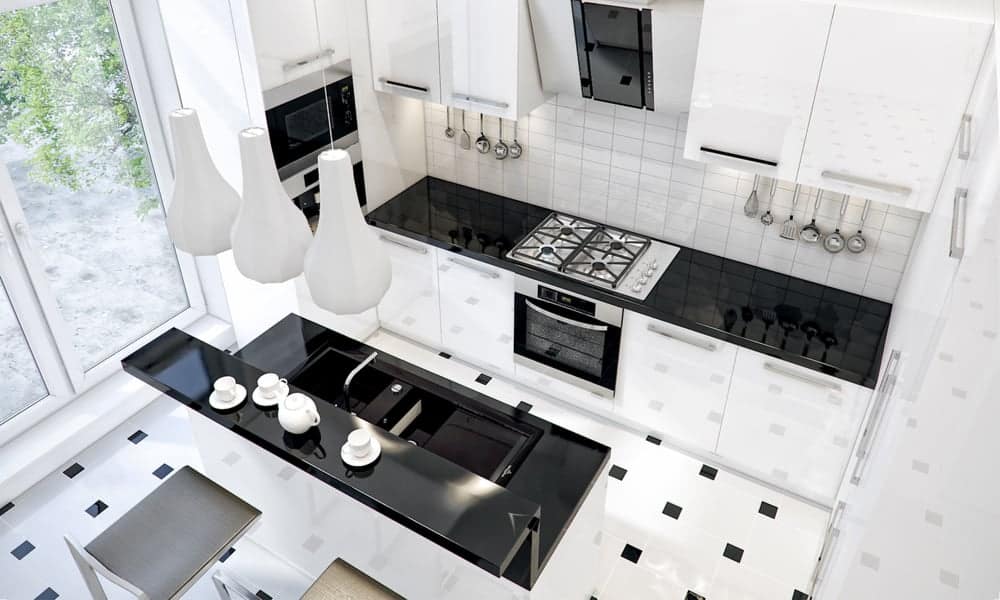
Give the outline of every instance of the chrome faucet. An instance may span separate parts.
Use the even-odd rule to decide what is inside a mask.
[[[348,412],[351,412],[351,408],[350,403],[351,399],[350,394],[350,386],[352,381],[357,374],[376,359],[378,352],[373,352],[369,355],[351,371],[346,378],[343,385],[343,390],[345,398],[345,407]]]

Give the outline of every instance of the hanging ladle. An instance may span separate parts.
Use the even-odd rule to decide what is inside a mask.
[[[824,249],[831,253],[838,253],[843,250],[845,243],[844,238],[840,231],[841,226],[849,203],[849,196],[844,195],[841,206],[840,215],[835,231],[827,236],[823,242]]]
[[[455,131],[452,127],[451,122],[451,116],[450,107],[446,107],[446,120],[447,124],[445,134],[447,138],[453,138],[455,135]]]
[[[775,221],[771,211],[773,205],[778,182],[776,179],[772,179],[769,195],[769,201],[767,210],[764,215],[762,215],[760,219],[762,224],[769,227]]]
[[[482,154],[486,154],[490,151],[491,145],[489,139],[485,136],[484,129],[484,115],[480,112],[480,136],[477,138],[476,143],[477,150]]]
[[[503,120],[501,117],[499,124],[499,133],[498,140],[493,149],[496,160],[504,160],[509,155],[509,147],[503,140]]]
[[[469,150],[471,147],[471,137],[469,133],[466,128],[466,112],[464,109],[462,112],[462,134],[460,138],[460,147],[464,150]]]
[[[511,159],[516,159],[520,158],[523,152],[523,148],[517,139],[518,121],[515,119],[514,126],[513,140],[509,147],[509,154]]]
[[[811,222],[800,230],[799,236],[802,241],[812,244],[818,242],[821,237],[821,233],[816,224],[816,219],[821,206],[822,194],[822,190],[819,190],[815,204]]]
[[[847,241],[847,247],[849,251],[856,254],[864,252],[867,246],[867,242],[862,234],[862,230],[870,208],[870,200],[866,200],[863,210],[859,227],[857,233],[850,237]]]

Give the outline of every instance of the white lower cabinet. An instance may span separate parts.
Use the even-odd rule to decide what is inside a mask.
[[[660,432],[678,441],[701,450],[715,451],[737,352],[737,346],[632,312],[625,311],[622,346],[616,397],[616,409],[623,417],[646,425],[651,431]]]
[[[811,498],[830,501],[834,498],[853,448],[871,396],[871,390],[743,348],[739,348],[716,453],[749,472]]]
[[[423,243],[384,232],[379,232],[383,244],[390,257],[392,268],[392,284],[378,306],[378,314],[382,327],[426,345],[436,348],[441,347],[441,318],[435,249]]]
[[[440,300],[442,349],[468,362],[476,364],[496,374],[514,375],[513,346],[514,311],[514,276],[511,272],[443,250],[436,250]]]

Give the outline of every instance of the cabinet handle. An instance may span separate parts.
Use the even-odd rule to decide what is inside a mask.
[[[487,277],[494,279],[500,278],[499,274],[491,270],[479,267],[479,266],[451,257],[447,257],[448,261],[462,267],[478,272]]]
[[[865,467],[874,435],[881,422],[886,402],[894,390],[896,384],[898,367],[901,354],[899,350],[893,350],[887,363],[886,374],[877,391],[871,413],[863,431],[856,455],[857,459],[850,481],[855,485],[859,484]]]
[[[829,564],[829,559],[833,553],[834,546],[840,536],[841,531],[840,527],[840,523],[846,508],[846,502],[840,501],[835,508],[827,527],[826,532],[819,557],[815,566],[811,580],[811,586],[810,597],[816,597],[817,587],[822,580],[826,573],[826,565]]]
[[[779,162],[767,159],[763,159],[722,150],[705,146],[700,147],[700,151],[705,153],[712,154],[749,162],[760,164],[773,167],[777,167]]]
[[[325,48],[321,52],[295,60],[284,63],[282,67],[282,71],[286,73],[293,70],[334,55],[336,51],[332,48]]]
[[[702,340],[663,330],[651,323],[647,325],[648,331],[673,340],[705,350],[710,352],[714,352],[718,350],[718,345],[710,341]]]
[[[950,257],[959,259],[963,258],[965,249],[966,210],[968,191],[966,188],[957,188],[955,192],[954,200],[949,255]]]
[[[495,101],[465,94],[459,94],[455,93],[452,97],[455,102],[465,102],[493,108],[504,109],[510,108],[508,102]]]
[[[416,93],[421,95],[425,95],[429,94],[429,88],[425,86],[421,86],[385,79],[380,79],[380,81],[383,85],[395,88],[405,92]]]
[[[415,245],[384,235],[380,235],[380,239],[384,241],[410,250],[420,254],[428,254],[428,249],[424,247]]]
[[[839,383],[811,376],[798,370],[767,360],[764,364],[764,368],[780,375],[797,379],[810,384],[831,389],[837,391],[841,391],[842,387]]]
[[[971,136],[972,114],[963,114],[960,133],[958,156],[959,160],[968,160],[971,155]]]
[[[821,174],[822,178],[828,179],[857,186],[899,195],[910,195],[912,192],[912,188],[901,185],[886,183],[845,173],[824,170]]]
[[[528,308],[540,314],[569,326],[585,329],[592,331],[604,332],[608,331],[608,326],[604,325],[597,325],[581,322],[561,316],[537,306],[531,302],[526,300],[525,303]]]

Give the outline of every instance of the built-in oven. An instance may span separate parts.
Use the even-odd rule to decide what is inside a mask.
[[[579,386],[601,396],[613,397],[616,384],[623,317],[623,309],[606,303],[593,300],[519,275],[516,279],[514,345],[515,361],[549,375]]]

